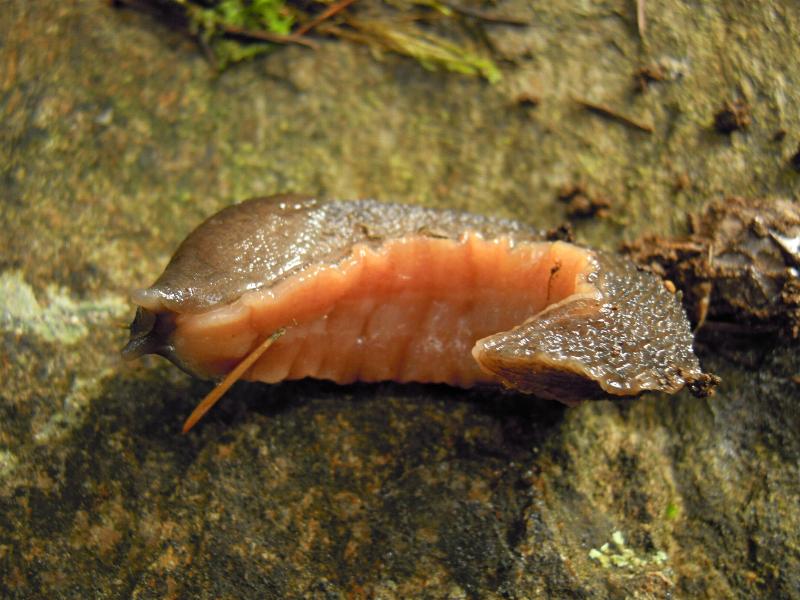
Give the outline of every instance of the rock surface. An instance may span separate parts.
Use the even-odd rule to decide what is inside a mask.
[[[580,179],[614,199],[607,217],[577,224],[577,238],[609,249],[642,233],[677,234],[686,211],[730,195],[798,198],[800,179],[789,163],[800,136],[800,11],[795,2],[650,3],[644,40],[638,36],[633,3],[500,3],[509,14],[530,18],[531,27],[484,26],[498,54],[507,59],[504,81],[496,86],[451,74],[430,73],[408,60],[331,40],[316,51],[294,47],[216,76],[190,42],[147,17],[86,0],[9,0],[0,9],[0,303],[0,582],[4,597],[272,598],[417,597],[478,598],[800,598],[800,360],[796,343],[754,338],[699,348],[705,367],[723,376],[714,398],[648,396],[620,403],[597,402],[574,408],[488,390],[467,392],[436,386],[363,385],[340,387],[312,381],[272,386],[239,384],[195,432],[179,436],[180,422],[209,388],[156,359],[123,365],[118,356],[132,312],[125,296],[131,288],[152,283],[178,242],[205,216],[235,200],[282,190],[345,198],[368,196],[519,218],[547,229],[564,218],[557,190]],[[749,105],[749,127],[723,135],[714,130],[714,114],[724,103],[742,100]],[[650,134],[583,109],[573,97],[604,103],[654,125]],[[635,72],[657,64],[666,76],[633,93]],[[513,104],[526,93],[538,106]]]

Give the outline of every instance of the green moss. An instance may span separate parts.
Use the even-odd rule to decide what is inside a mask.
[[[665,512],[665,516],[667,520],[673,520],[678,517],[679,513],[679,509],[677,505],[673,503],[669,503],[667,507]]]
[[[210,37],[223,28],[230,27],[252,30],[264,30],[279,34],[288,34],[294,22],[294,18],[291,13],[287,11],[284,0],[222,0],[208,8],[201,7],[187,0],[179,0],[179,4],[184,7],[195,25],[201,28],[201,32]]]
[[[288,34],[294,22],[293,16],[286,11],[285,2],[281,0],[223,0],[209,11],[217,14],[223,23],[248,29],[265,29],[273,33]]]
[[[226,38],[225,33],[233,29],[252,31],[262,31],[283,35],[289,34],[294,22],[294,16],[287,8],[285,0],[222,0],[207,8],[199,6],[187,0],[178,0],[180,4],[186,9],[192,32],[197,35],[213,53],[221,69],[226,66],[271,50],[274,45],[267,42],[250,42],[246,43]]]

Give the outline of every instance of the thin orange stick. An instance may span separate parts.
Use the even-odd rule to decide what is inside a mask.
[[[356,0],[341,0],[338,2],[331,5],[325,10],[317,16],[299,27],[292,34],[293,37],[301,36],[305,34],[321,22],[329,18],[342,10],[354,2]]]
[[[206,395],[183,424],[182,433],[187,433],[214,405],[235,382],[242,377],[247,370],[253,365],[274,342],[285,333],[285,329],[281,328],[268,337],[236,366],[214,389]]]

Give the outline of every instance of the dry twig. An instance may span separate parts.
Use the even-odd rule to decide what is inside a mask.
[[[639,36],[643,41],[645,37],[646,24],[645,11],[645,0],[636,0],[636,7],[637,25]]]
[[[319,46],[314,42],[304,38],[297,32],[287,35],[278,34],[266,31],[258,30],[252,30],[231,26],[224,26],[220,28],[227,35],[255,40],[281,44],[296,44],[315,49]]]
[[[341,11],[354,2],[356,0],[341,0],[333,4],[324,11],[309,21],[297,28],[297,29],[294,33],[295,36],[300,36],[305,34],[320,23]]]
[[[650,134],[654,133],[654,125],[637,120],[618,112],[612,108],[606,105],[579,98],[574,98],[574,101],[593,113],[609,118],[626,125]]]

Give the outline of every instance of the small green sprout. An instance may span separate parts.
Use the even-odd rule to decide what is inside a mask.
[[[679,513],[679,509],[677,505],[673,503],[669,503],[665,511],[665,516],[667,520],[673,520],[678,517]]]

